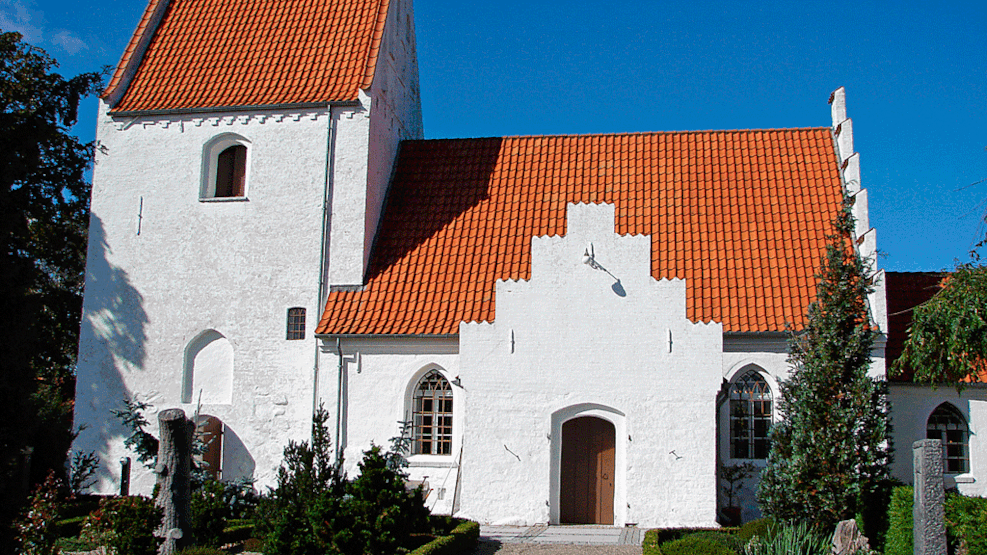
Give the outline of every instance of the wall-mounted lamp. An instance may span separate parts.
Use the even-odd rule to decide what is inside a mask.
[[[585,251],[582,257],[582,262],[592,268],[597,270],[602,269],[602,266],[595,260],[595,256],[592,242],[590,243]]]

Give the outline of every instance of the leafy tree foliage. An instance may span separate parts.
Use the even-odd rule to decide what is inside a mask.
[[[914,309],[909,335],[902,354],[893,366],[893,370],[899,371],[907,367],[914,369],[914,380],[935,384],[952,382],[962,389],[962,384],[968,382],[987,381],[987,266],[976,264],[976,253],[973,262],[959,265],[955,271],[945,276],[940,290],[933,298]]]
[[[77,347],[86,246],[89,185],[83,177],[92,157],[92,145],[82,144],[68,132],[75,119],[80,98],[97,91],[102,76],[90,72],[67,80],[53,71],[58,65],[43,51],[23,43],[19,33],[0,33],[0,283],[0,338],[0,465],[0,498],[8,501],[0,511],[0,528],[6,530],[10,511],[19,507],[23,451],[32,446],[32,482],[39,482],[50,468],[62,472],[65,456],[72,438],[71,425],[74,380],[72,372]]]
[[[760,483],[758,496],[763,510],[770,516],[786,521],[805,520],[830,528],[842,519],[853,518],[887,479],[891,453],[885,384],[868,376],[871,348],[876,334],[870,324],[866,298],[871,289],[863,263],[851,247],[852,218],[846,202],[835,223],[836,233],[830,237],[819,278],[816,301],[810,305],[805,329],[790,336],[791,376],[781,384],[779,408],[785,419],[772,428],[772,449]]]

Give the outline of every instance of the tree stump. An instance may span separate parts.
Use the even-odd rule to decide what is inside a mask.
[[[155,504],[163,509],[163,517],[161,525],[156,531],[156,535],[165,539],[158,551],[159,555],[170,555],[192,544],[191,523],[191,506],[190,476],[194,423],[187,418],[183,410],[178,408],[161,411],[158,416],[160,435],[159,450],[155,469],[157,492]]]

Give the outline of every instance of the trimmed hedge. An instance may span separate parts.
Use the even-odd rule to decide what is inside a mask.
[[[741,526],[737,532],[737,536],[746,543],[750,541],[755,536],[767,541],[771,540],[781,527],[777,521],[770,517],[763,518],[751,521]]]
[[[452,529],[449,535],[441,536],[411,552],[410,555],[458,555],[471,552],[475,549],[479,537],[480,527],[478,523],[472,521],[464,520]]]
[[[735,553],[742,553],[747,542],[743,540],[735,534],[721,531],[702,531],[686,535],[683,539],[687,539],[698,538],[720,544]]]
[[[909,486],[899,486],[892,490],[888,511],[888,519],[889,527],[885,537],[884,555],[912,555],[913,551],[913,488]]]
[[[711,538],[698,534],[685,536],[681,539],[663,543],[660,548],[661,555],[737,555],[737,552]]]
[[[659,547],[658,537],[659,531],[658,529],[650,529],[645,532],[644,538],[642,543],[643,555],[663,555]]]

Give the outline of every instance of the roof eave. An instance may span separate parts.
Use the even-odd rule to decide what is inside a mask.
[[[118,117],[161,116],[232,112],[257,111],[274,111],[319,109],[335,107],[351,107],[360,105],[360,100],[345,100],[337,101],[292,103],[257,105],[238,105],[207,107],[180,108],[172,109],[149,110],[109,111],[108,115]]]

